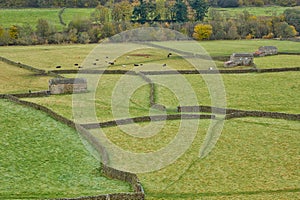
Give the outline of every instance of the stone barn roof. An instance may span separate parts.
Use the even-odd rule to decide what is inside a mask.
[[[86,84],[87,82],[88,81],[84,78],[57,78],[49,80],[49,84],[51,85],[64,84]]]
[[[251,57],[252,59],[253,55],[254,54],[248,53],[234,53],[233,52],[232,57]]]
[[[258,48],[260,49],[258,50],[276,50],[277,52],[277,47],[275,46],[262,46]]]

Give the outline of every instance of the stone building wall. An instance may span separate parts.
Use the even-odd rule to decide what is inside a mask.
[[[65,79],[61,79],[57,78],[59,79],[51,79],[49,82],[49,90],[51,94],[63,94],[74,93],[78,93],[87,92],[87,80],[85,79],[77,79],[71,78],[73,79],[69,79],[63,78]]]

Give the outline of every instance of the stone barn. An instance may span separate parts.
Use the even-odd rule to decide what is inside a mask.
[[[230,56],[230,60],[224,63],[224,67],[228,67],[243,66],[252,66],[254,65],[253,58],[254,60],[253,54],[249,53],[234,53]]]
[[[87,80],[84,78],[57,78],[49,80],[49,88],[50,94],[63,94],[78,93],[87,92]]]
[[[278,48],[274,46],[263,46],[259,47],[258,52],[257,50],[254,54],[254,56],[264,56],[273,55],[277,55],[278,53]]]

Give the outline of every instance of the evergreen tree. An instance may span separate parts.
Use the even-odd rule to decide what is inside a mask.
[[[209,7],[208,3],[204,0],[189,0],[190,6],[194,9],[195,13],[195,20],[198,21],[202,21],[206,15],[208,11]]]
[[[175,14],[175,20],[178,22],[184,22],[188,21],[188,13],[186,4],[181,0],[177,0],[174,6]]]

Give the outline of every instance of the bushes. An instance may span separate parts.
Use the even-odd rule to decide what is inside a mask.
[[[216,12],[213,10],[208,14],[210,14],[208,23],[213,26],[213,33],[210,39],[237,39],[241,38],[246,39],[259,38],[263,38],[267,39],[276,37],[285,38],[290,38],[296,36],[297,32],[294,26],[291,25],[286,22],[284,16],[261,17],[257,17],[253,15],[246,11],[240,14],[238,14],[231,19],[225,21],[225,16],[221,16],[221,14]]]
[[[296,36],[300,30],[300,13],[299,9],[289,9],[284,12],[284,15],[267,17],[258,17],[250,14],[249,12],[245,11],[234,16],[224,15],[211,8],[208,17],[202,25],[197,24],[196,19],[200,20],[203,16],[201,14],[199,4],[203,0],[188,0],[189,3],[195,7],[194,12],[199,8],[199,15],[195,12],[195,16],[187,18],[187,13],[180,11],[181,9],[186,10],[184,5],[179,2],[171,6],[178,8],[174,10],[174,19],[182,23],[175,23],[171,21],[147,21],[143,24],[130,22],[130,13],[132,13],[133,5],[126,1],[114,4],[112,8],[102,6],[98,6],[90,18],[76,17],[60,32],[57,31],[55,26],[49,21],[44,19],[37,20],[36,30],[27,24],[20,26],[12,26],[8,28],[4,28],[0,26],[0,45],[23,45],[46,44],[79,43],[96,43],[105,38],[110,37],[121,32],[135,28],[152,26],[155,27],[169,28],[180,32],[197,40],[210,39],[218,40],[221,39],[243,39],[262,38],[267,39],[279,37],[280,38],[288,38]],[[169,16],[167,3],[163,8],[158,11],[164,15]],[[211,3],[216,2],[220,3],[233,5],[233,1],[210,1]],[[257,3],[260,4],[261,0],[252,0],[247,2],[251,4]],[[156,13],[151,13],[154,15],[147,15],[146,19],[151,19]],[[245,4],[247,1],[239,0],[238,4]],[[164,1],[158,1],[162,7]],[[176,11],[182,13],[176,17]],[[61,15],[59,19],[63,22]],[[208,7],[203,6],[204,10]],[[63,11],[64,10],[60,10],[60,15]]]
[[[209,39],[212,33],[212,26],[207,24],[197,24],[194,29],[194,31],[193,38],[197,40],[200,40]]]

